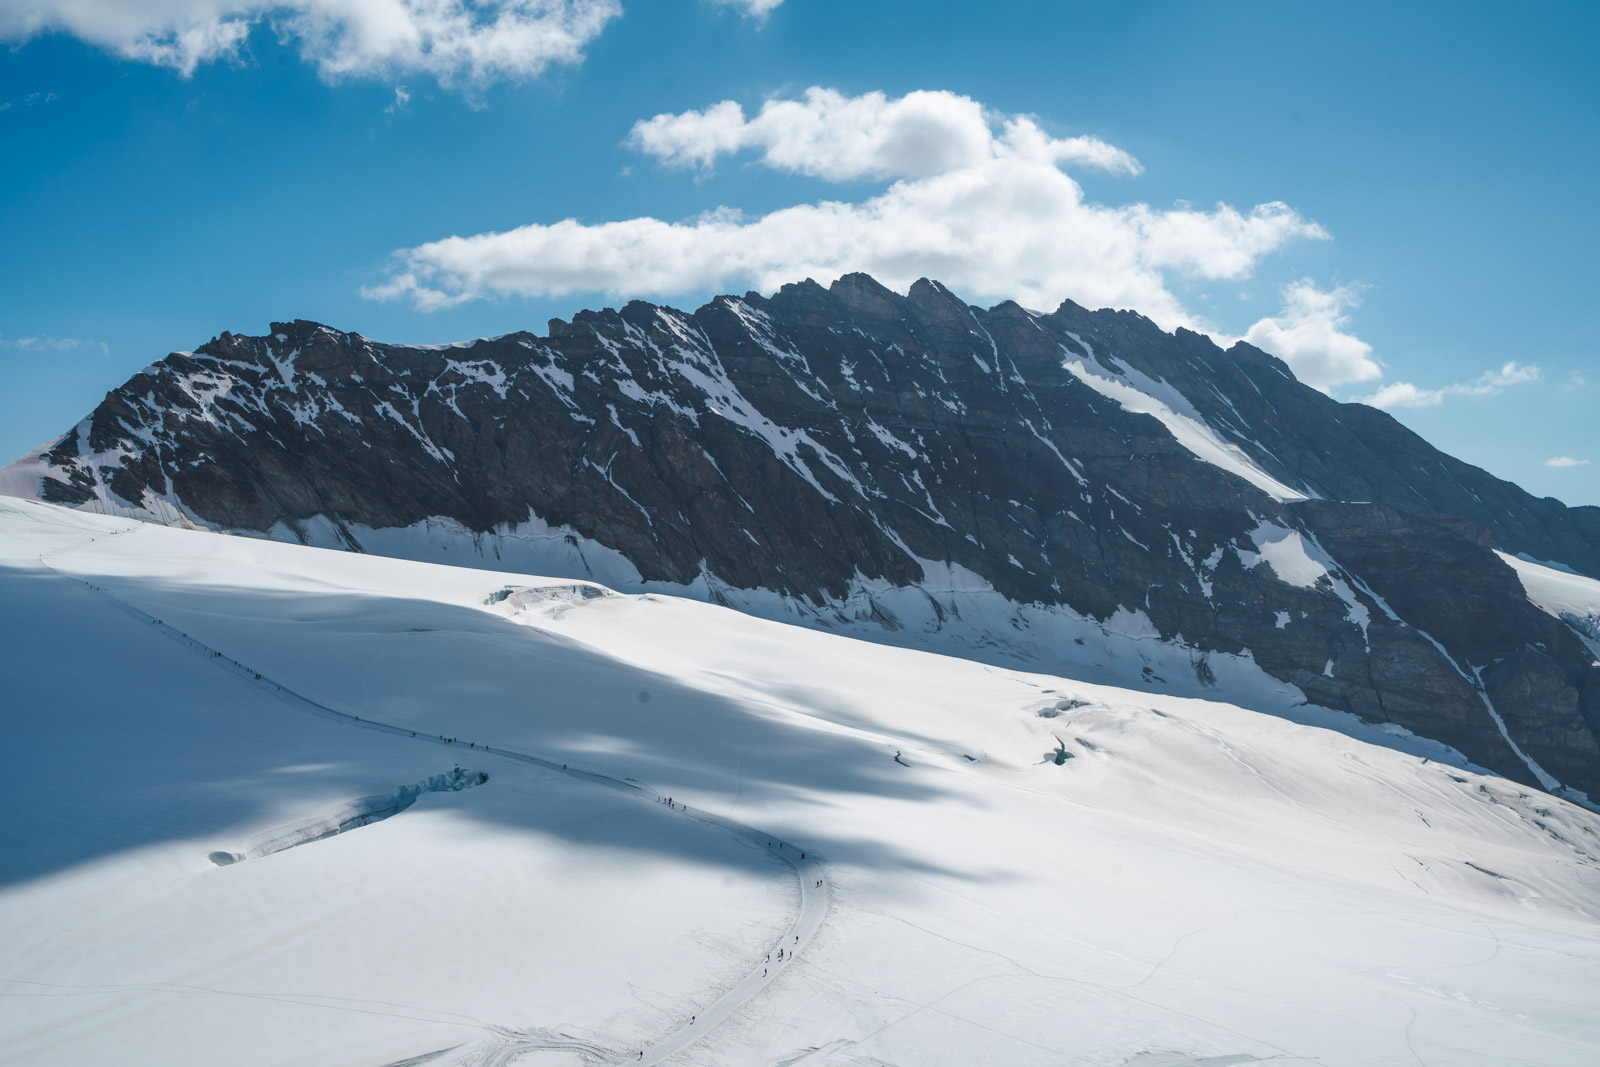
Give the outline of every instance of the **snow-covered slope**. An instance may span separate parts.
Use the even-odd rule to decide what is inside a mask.
[[[597,585],[442,567],[172,529],[19,501],[0,501],[0,598],[6,768],[0,858],[0,1063],[562,1063],[651,1062],[790,1065],[1323,1063],[1588,1065],[1600,1058],[1600,818],[1560,800],[1473,769],[1445,747],[1306,708],[1298,723],[1229,705],[1034,675],[782,625],[680,598],[614,594]],[[275,852],[252,847],[300,827],[346,831]],[[388,819],[396,789],[434,782]]]
[[[1543,563],[1502,553],[1497,553],[1503,561],[1514,569],[1530,601],[1548,614],[1565,622],[1586,644],[1596,657],[1600,659],[1600,581]]]

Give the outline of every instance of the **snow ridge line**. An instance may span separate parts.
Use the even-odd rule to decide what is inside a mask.
[[[808,943],[824,921],[831,895],[824,860],[809,848],[803,850],[731,818],[695,809],[672,801],[673,811],[727,831],[789,865],[796,877],[801,900],[796,918],[763,962],[759,974],[755,970],[683,1024],[637,1054],[617,1060],[615,1064],[655,1065],[700,1041],[778,977]],[[88,580],[57,569],[40,554],[38,563],[56,576],[81,583],[122,612],[157,629],[222,668],[269,689],[313,714],[335,721],[432,744],[459,748],[459,740],[420,735],[415,731],[333,709],[286,686],[176,628]],[[666,804],[669,799],[634,779],[616,777],[577,768],[514,750],[469,743],[469,750],[533,764],[550,771]],[[518,1053],[551,1047],[547,1041],[523,1039],[493,1048],[487,1063],[509,1063]],[[77,549],[77,544],[51,554]]]

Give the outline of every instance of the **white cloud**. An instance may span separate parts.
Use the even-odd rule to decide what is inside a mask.
[[[1584,466],[1591,462],[1587,459],[1577,459],[1565,456],[1558,456],[1544,461],[1544,466],[1555,468],[1566,468]]]
[[[97,350],[102,354],[107,354],[109,349],[105,342],[82,338],[60,338],[49,336],[29,336],[31,337],[11,338],[0,337],[0,349],[24,352],[65,351],[82,350]]]
[[[1355,382],[1370,381],[1382,377],[1382,369],[1371,356],[1372,346],[1340,328],[1348,322],[1348,311],[1359,303],[1359,288],[1347,285],[1326,291],[1319,290],[1310,279],[1302,279],[1284,288],[1281,315],[1258,320],[1242,339],[1284,360],[1300,380],[1320,389]]]
[[[773,10],[781,4],[784,0],[714,0],[718,5],[740,9],[746,16],[758,19],[763,19]]]
[[[701,112],[692,110],[681,114],[660,114],[651,119],[637,122],[631,131],[630,144],[672,165],[687,166],[706,166],[719,155],[738,151],[741,147],[747,128],[742,108],[735,101],[723,101]]]
[[[1384,385],[1371,396],[1360,398],[1360,402],[1382,408],[1408,407],[1415,408],[1440,406],[1449,396],[1496,395],[1506,387],[1538,380],[1542,374],[1539,366],[1507,361],[1499,370],[1486,372],[1475,379],[1434,389],[1421,388],[1409,382],[1395,382]]]
[[[579,62],[584,48],[621,9],[618,0],[3,0],[0,4],[0,40],[21,42],[46,33],[67,33],[124,58],[169,67],[188,77],[202,63],[237,57],[253,25],[266,21],[284,38],[297,41],[302,55],[328,80],[418,72],[434,76],[443,84],[481,85],[501,79],[516,80],[538,76],[549,64]]]
[[[1587,379],[1578,371],[1574,370],[1569,373],[1567,381],[1561,388],[1569,391],[1583,388],[1588,385]]]
[[[1135,175],[1143,169],[1135,158],[1124,151],[1093,137],[1051,138],[1030,117],[992,115],[970,98],[945,91],[916,91],[892,100],[877,91],[850,98],[832,89],[812,87],[801,100],[772,99],[765,102],[755,118],[747,120],[739,103],[725,100],[704,110],[662,115],[634,124],[629,144],[669,165],[706,167],[718,157],[748,149],[759,150],[761,163],[774,169],[840,181],[863,178],[922,178],[1009,157],[1063,164],[1078,164]]]
[[[411,94],[405,85],[399,85],[394,88],[394,100],[384,109],[385,113],[392,114],[404,109],[408,105],[411,98]]]
[[[1443,390],[1429,390],[1420,388],[1412,383],[1402,381],[1390,383],[1383,386],[1370,396],[1359,398],[1359,402],[1386,409],[1399,407],[1412,408],[1437,406],[1443,403],[1445,394]]]
[[[401,251],[389,282],[363,290],[369,298],[409,300],[425,311],[496,296],[557,296],[583,292],[636,296],[669,296],[737,285],[767,289],[810,276],[826,280],[858,269],[902,290],[920,276],[934,277],[975,298],[1014,299],[1028,306],[1053,306],[1067,296],[1090,305],[1135,308],[1167,327],[1194,322],[1167,287],[1168,274],[1231,279],[1247,276],[1260,258],[1296,238],[1327,238],[1325,230],[1280,202],[1242,211],[1223,204],[1209,210],[1094,204],[1061,166],[1071,163],[1134,171],[1138,163],[1118,149],[1088,138],[1051,139],[1026,117],[989,117],[972,100],[946,93],[921,93],[890,101],[877,93],[849,99],[827,90],[812,90],[800,101],[772,101],[749,122],[735,103],[650,120],[635,127],[633,143],[674,165],[701,165],[745,147],[757,148],[766,166],[829,178],[898,178],[885,190],[856,202],[826,200],[793,206],[752,218],[725,207],[679,223],[647,217],[589,225],[570,220],[466,237],[456,236]]]

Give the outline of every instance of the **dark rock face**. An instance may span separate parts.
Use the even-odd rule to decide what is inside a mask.
[[[1243,343],[1225,352],[1194,332],[1165,333],[1139,315],[1066,305],[1046,316],[1005,303],[984,312],[925,280],[903,297],[858,274],[825,287],[806,281],[770,296],[722,297],[689,314],[640,302],[551,322],[547,338],[521,333],[451,348],[384,345],[307,322],[275,324],[269,337],[222,336],[192,353],[171,355],[111,393],[86,421],[29,464],[42,476],[40,497],[72,506],[108,504],[225,529],[303,536],[309,521],[331,522],[348,548],[362,548],[365,533],[443,517],[484,535],[536,518],[622,554],[646,581],[688,584],[707,576],[738,590],[764,589],[818,609],[871,587],[918,586],[931,563],[963,567],[1013,603],[1057,606],[1097,619],[1138,612],[1161,637],[1204,651],[1245,655],[1316,702],[1442,740],[1507,776],[1533,782],[1541,769],[1566,786],[1600,789],[1600,669],[1573,630],[1533,607],[1493,547],[1600,575],[1600,508],[1566,509],[1442,454],[1378,410],[1338,403],[1296,381],[1282,362]]]

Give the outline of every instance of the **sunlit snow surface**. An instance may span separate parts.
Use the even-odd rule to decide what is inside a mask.
[[[1547,613],[1567,623],[1586,643],[1593,654],[1600,659],[1600,581],[1546,564],[1497,552],[1498,556],[1515,570],[1530,601]]]
[[[611,789],[437,740],[442,734],[637,781],[822,856],[831,903],[819,930],[771,984],[670,1062],[715,1065],[1189,1065],[1206,1063],[1594,1065],[1600,1052],[1600,819],[1555,798],[1470,770],[1440,747],[1302,708],[1296,722],[1231,706],[1039,676],[767,622],[688,600],[189,532],[0,500],[5,766],[0,858],[0,1063],[305,1064],[628,1062],[763,965],[799,902],[795,873],[738,837]],[[384,821],[220,867],[208,857],[459,766],[489,773],[474,789],[429,792]],[[401,727],[399,736],[315,713],[278,684],[328,708]]]

